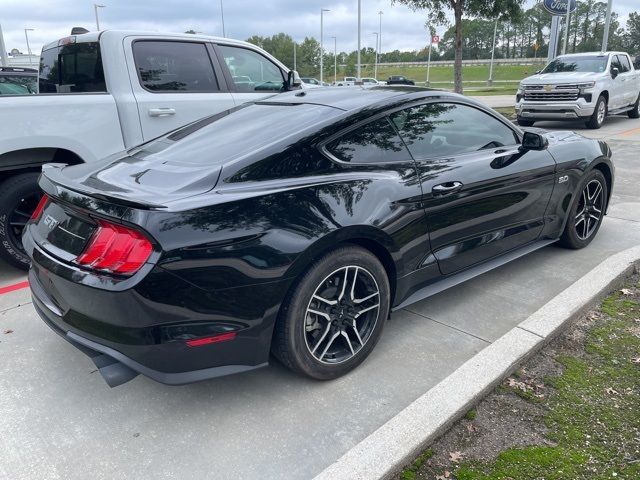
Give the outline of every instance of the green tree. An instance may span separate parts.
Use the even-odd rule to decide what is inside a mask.
[[[428,20],[429,24],[446,24],[446,14],[447,10],[453,10],[455,22],[455,46],[454,79],[455,91],[459,93],[463,92],[462,77],[462,40],[463,36],[462,25],[462,18],[463,14],[493,19],[498,18],[509,18],[513,17],[521,12],[521,6],[524,0],[496,0],[492,2],[484,0],[392,0],[392,3],[398,3],[406,5],[413,10],[426,10],[430,12]]]
[[[634,53],[640,53],[640,12],[631,12],[627,21],[626,25],[627,29],[626,40],[626,49]]]

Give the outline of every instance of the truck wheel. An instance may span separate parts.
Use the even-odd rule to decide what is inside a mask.
[[[606,116],[607,110],[607,102],[605,97],[602,94],[598,99],[593,113],[589,119],[585,124],[588,128],[593,129],[599,129],[603,124]]]
[[[22,234],[25,226],[43,194],[37,184],[39,173],[32,172],[18,175],[9,178],[0,184],[0,257],[15,267],[27,270],[30,264],[30,260],[25,251],[22,244]]]
[[[526,127],[530,127],[534,125],[534,121],[532,120],[523,119],[519,117],[518,116],[517,121],[518,125]]]
[[[629,118],[634,119],[640,118],[640,93],[638,97],[636,100],[635,104],[634,104],[632,109],[627,112]]]

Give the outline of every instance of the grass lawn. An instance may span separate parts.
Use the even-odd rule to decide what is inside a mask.
[[[625,286],[605,299],[597,310],[591,312],[572,324],[564,334],[547,346],[478,406],[474,413],[463,419],[404,471],[396,479],[507,480],[559,480],[640,479],[640,279],[636,274]]]

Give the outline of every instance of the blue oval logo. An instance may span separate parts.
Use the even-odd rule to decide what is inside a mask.
[[[543,5],[546,10],[553,15],[566,15],[567,11],[567,2],[569,2],[570,13],[576,11],[577,1],[575,0],[544,0]]]

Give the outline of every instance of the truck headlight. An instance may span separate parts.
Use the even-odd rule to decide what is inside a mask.
[[[580,89],[581,93],[594,87],[596,82],[594,81],[590,82],[578,83],[577,86]]]

